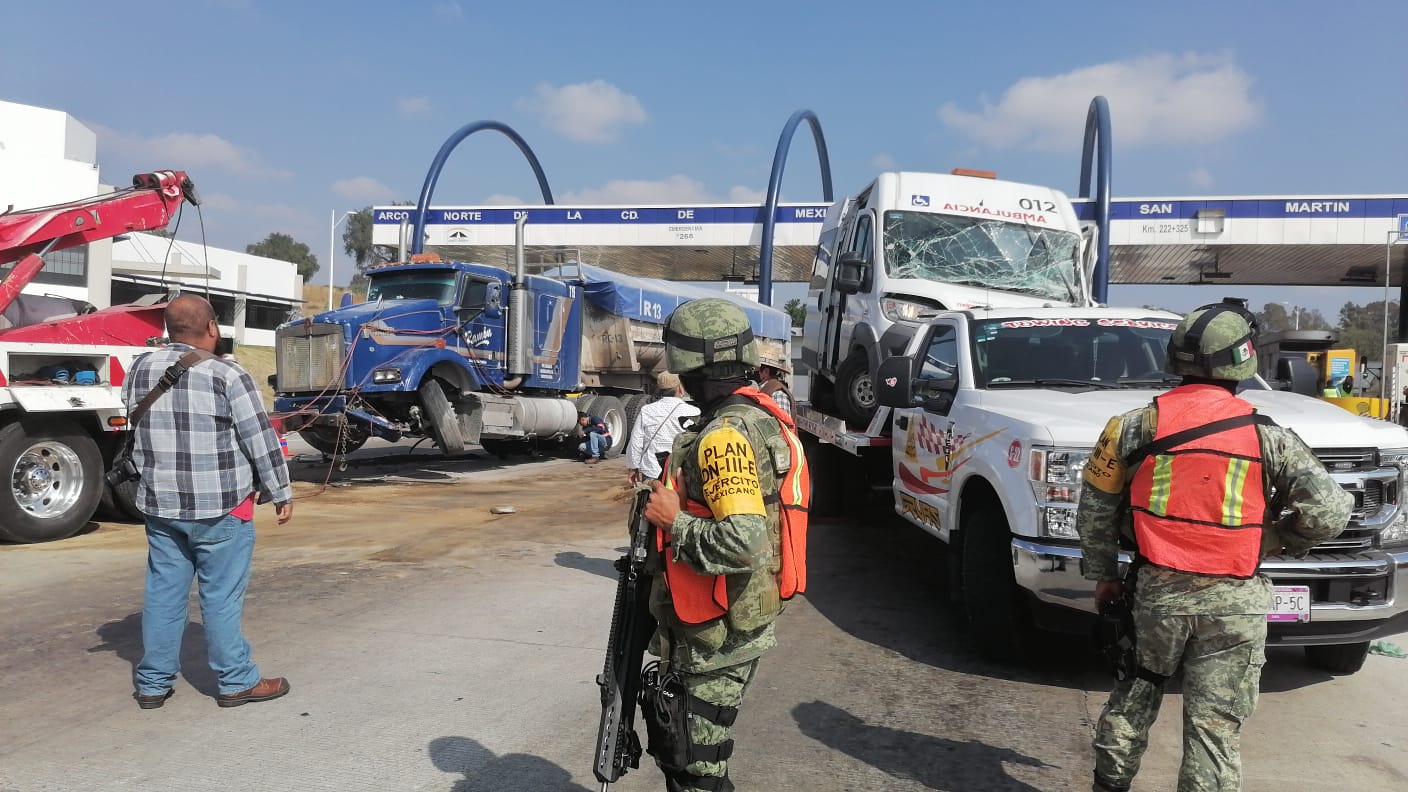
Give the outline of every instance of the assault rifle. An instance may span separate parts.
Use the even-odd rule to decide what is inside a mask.
[[[627,554],[617,559],[614,564],[619,576],[604,669],[597,681],[601,688],[602,712],[594,760],[594,774],[601,783],[603,792],[630,769],[638,768],[642,747],[634,728],[644,652],[657,624],[649,609],[651,579],[645,567],[654,530],[643,514],[652,490],[638,485],[630,514],[630,547]]]

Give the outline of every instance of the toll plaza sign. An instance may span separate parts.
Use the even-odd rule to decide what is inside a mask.
[[[539,245],[719,246],[760,244],[765,206],[747,205],[743,206],[604,207],[598,206],[470,207],[431,207],[427,212],[425,231],[427,245],[513,245],[514,225],[526,216],[528,244]],[[775,216],[776,243],[780,245],[814,245],[828,207],[823,204],[786,204],[778,206]],[[403,223],[415,224],[416,210],[412,207],[373,207],[373,244],[396,246]]]

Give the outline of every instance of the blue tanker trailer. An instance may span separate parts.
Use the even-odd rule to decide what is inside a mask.
[[[315,448],[327,454],[347,454],[375,436],[394,441],[407,437],[431,437],[445,456],[457,455],[472,443],[501,456],[530,448],[533,441],[560,440],[573,432],[578,410],[601,416],[611,428],[614,454],[624,447],[636,412],[653,397],[655,375],[664,368],[663,323],[678,305],[699,297],[729,297],[724,293],[673,282],[631,277],[586,264],[556,265],[538,274],[525,271],[521,226],[514,270],[478,263],[440,261],[435,255],[412,255],[410,261],[371,268],[367,301],[284,324],[276,330],[275,406],[287,431],[296,431]],[[738,297],[768,358],[790,359],[790,317],[781,311]]]

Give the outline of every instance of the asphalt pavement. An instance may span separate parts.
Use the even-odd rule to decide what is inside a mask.
[[[600,707],[597,688],[615,583],[611,564],[624,540],[624,470],[618,460],[591,469],[566,459],[406,458],[404,449],[369,447],[340,472],[308,454],[293,464],[300,482],[293,523],[280,529],[261,509],[255,568],[246,610],[246,630],[264,674],[289,677],[293,691],[282,700],[218,709],[194,600],[176,695],[160,710],[139,710],[130,697],[132,668],[139,658],[144,541],[139,525],[105,523],[64,543],[0,547],[0,676],[6,683],[0,722],[0,790],[393,790],[574,792],[599,789],[589,769]],[[1050,639],[1036,665],[1014,668],[987,664],[972,651],[961,623],[943,603],[942,559],[930,538],[877,514],[813,524],[809,593],[789,605],[780,622],[781,647],[766,657],[739,718],[732,774],[740,790],[1052,791],[1089,789],[1091,727],[1109,688],[1082,640]],[[1336,679],[1307,668],[1295,650],[1275,650],[1265,673],[1261,705],[1243,737],[1248,792],[1408,789],[1408,661],[1372,655],[1361,674]],[[1136,790],[1173,789],[1178,764],[1179,699],[1170,694]],[[646,766],[612,788],[624,792],[664,788],[656,771]]]

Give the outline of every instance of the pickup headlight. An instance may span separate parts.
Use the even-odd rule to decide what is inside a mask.
[[[1076,512],[1083,470],[1091,452],[1090,448],[1034,447],[1030,451],[1028,475],[1041,517],[1040,530],[1048,537],[1071,540],[1079,538],[1076,528]]]
[[[1403,499],[1405,480],[1405,472],[1408,472],[1408,448],[1379,450],[1379,463],[1381,467],[1396,467],[1399,472],[1398,482],[1393,489],[1393,500],[1396,507],[1396,513],[1392,520],[1381,529],[1379,537],[1381,547],[1389,547],[1408,544],[1408,516]]]
[[[924,303],[890,297],[885,297],[880,300],[883,315],[892,322],[907,321],[915,321],[936,315],[941,311],[938,307]]]
[[[374,369],[372,378],[373,384],[389,384],[396,383],[401,381],[401,370],[397,368]]]

